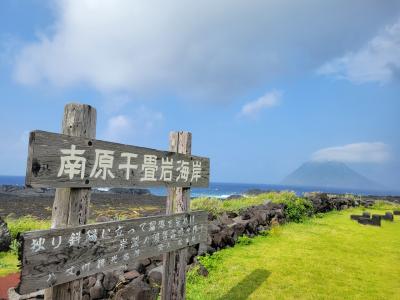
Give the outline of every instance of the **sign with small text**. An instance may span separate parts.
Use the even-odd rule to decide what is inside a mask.
[[[100,272],[121,268],[125,268],[139,259],[151,257],[207,241],[207,213],[203,211],[195,211],[188,213],[183,213],[93,224],[60,229],[54,229],[26,232],[20,236],[21,274],[20,283],[17,290],[21,295],[91,275]]]

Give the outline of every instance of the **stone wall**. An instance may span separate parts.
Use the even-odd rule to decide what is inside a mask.
[[[285,205],[273,203],[266,199],[265,204],[244,208],[239,213],[229,212],[216,216],[209,214],[208,235],[207,243],[189,247],[187,261],[188,269],[198,264],[196,257],[200,255],[209,254],[224,248],[233,246],[243,234],[252,238],[261,232],[269,229],[274,225],[282,224],[288,221],[285,212]],[[162,276],[162,256],[140,260],[128,269],[101,273],[85,278],[83,284],[83,300],[98,299],[138,299],[143,300],[156,299],[160,291]],[[352,207],[363,206],[368,207],[374,204],[374,200],[368,199],[358,199],[351,196],[329,195],[322,193],[311,193],[304,195],[311,201],[315,213],[323,213],[335,210],[342,210]],[[199,273],[206,276],[208,272],[203,266],[199,265]]]
[[[253,238],[261,231],[267,230],[273,225],[286,223],[287,219],[285,212],[285,205],[273,203],[267,200],[265,204],[249,207],[240,211],[239,213],[227,212],[216,217],[210,214],[209,216],[208,235],[208,240],[206,244],[199,245],[188,248],[188,269],[197,262],[196,257],[207,253],[212,253],[224,248],[233,246],[241,235],[246,235]],[[131,268],[127,270],[102,273],[85,279],[84,284],[84,299],[107,299],[111,298],[120,300],[125,299],[156,299],[160,290],[162,274],[162,257],[155,257],[150,259],[145,259],[138,262]],[[333,196],[321,193],[310,193],[305,196],[312,202],[315,213],[323,213],[334,210],[342,210],[352,207],[363,206],[367,207],[372,205],[375,201],[342,196]],[[207,275],[207,270],[200,268],[200,272]]]

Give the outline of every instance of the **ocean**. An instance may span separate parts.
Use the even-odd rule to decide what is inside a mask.
[[[306,192],[316,191],[342,194],[349,193],[359,195],[396,196],[400,195],[400,191],[380,190],[343,189],[339,188],[310,187],[290,186],[285,185],[265,184],[239,183],[231,183],[211,182],[208,188],[192,188],[191,193],[191,197],[213,197],[226,198],[232,195],[243,195],[247,191],[252,189],[280,191],[285,190],[294,191],[296,194],[301,195]],[[11,185],[24,185],[25,176],[4,176],[0,175],[0,185],[8,184]],[[160,187],[158,188],[149,188],[152,194],[164,196],[167,193],[165,188]]]

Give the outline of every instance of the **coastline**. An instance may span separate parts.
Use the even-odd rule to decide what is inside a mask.
[[[115,188],[111,189],[93,189],[91,200],[90,219],[95,220],[101,217],[116,218],[125,218],[140,217],[163,214],[165,212],[166,196],[162,195],[153,194],[151,189],[128,189]],[[42,219],[50,218],[53,204],[55,190],[42,188],[38,189],[27,188],[21,185],[0,185],[0,217],[14,217],[16,218],[30,215]],[[226,199],[232,199],[269,192],[278,192],[289,189],[278,190],[274,189],[270,189],[250,188],[240,193],[236,190],[234,193],[212,194],[205,194],[200,196],[204,197],[213,197],[218,198],[222,201]],[[358,195],[354,194],[354,196],[367,200],[384,200],[397,203],[400,203],[400,196],[364,195]],[[341,195],[350,193],[330,193],[328,194]],[[322,192],[318,188],[309,192]],[[300,196],[307,194],[309,191],[303,191]],[[192,192],[192,198],[197,198],[198,196]],[[244,185],[247,187],[254,185]]]

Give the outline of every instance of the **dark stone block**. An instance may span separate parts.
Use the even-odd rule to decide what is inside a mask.
[[[373,215],[371,219],[371,225],[377,226],[381,226],[381,216],[379,215]]]
[[[112,271],[108,271],[104,273],[105,275],[103,281],[103,286],[106,290],[110,291],[113,290],[117,283],[118,283],[119,279],[120,272]]]
[[[199,269],[197,271],[198,274],[204,277],[207,277],[209,273],[207,269],[201,264],[199,264]]]
[[[361,218],[363,218],[363,216],[357,215],[350,215],[351,220],[357,220]]]
[[[382,219],[389,221],[393,221],[394,219],[394,217],[392,213],[390,212],[386,212],[384,216],[382,216]]]
[[[393,213],[395,215],[400,215],[400,210],[394,210]]]
[[[159,289],[155,288],[152,288],[150,285],[143,281],[141,277],[137,277],[130,283],[125,286],[117,292],[114,298],[116,300],[126,300],[130,299],[135,300],[153,300],[157,299]]]
[[[239,195],[235,194],[234,195],[230,195],[230,196],[225,199],[227,200],[238,199],[243,198],[243,195]]]
[[[364,212],[363,211],[362,216],[366,218],[370,218],[371,216],[372,215],[368,212]]]
[[[358,223],[365,225],[380,226],[380,219],[378,218],[372,219],[364,217],[358,219]]]
[[[383,216],[378,214],[373,214],[372,217],[372,219],[377,218],[382,219]]]
[[[140,273],[138,271],[134,270],[130,271],[127,272],[123,274],[124,278],[124,279],[130,281],[140,276]]]
[[[158,266],[160,267],[153,268],[148,274],[148,280],[151,286],[156,286],[160,287],[162,283],[163,266]]]

